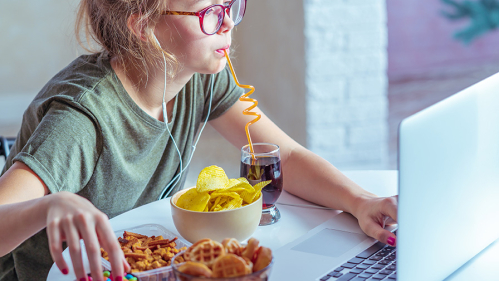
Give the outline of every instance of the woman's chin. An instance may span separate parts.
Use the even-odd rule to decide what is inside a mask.
[[[210,68],[203,71],[200,71],[200,73],[205,74],[215,74],[219,73],[225,68],[226,64],[226,59],[224,58],[218,65],[211,67]]]

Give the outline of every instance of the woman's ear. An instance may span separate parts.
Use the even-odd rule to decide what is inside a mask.
[[[127,22],[127,26],[134,35],[142,41],[147,42],[148,40],[148,32],[150,32],[150,29],[148,28],[148,24],[147,20],[140,20],[140,18],[139,14],[133,14],[128,18]]]

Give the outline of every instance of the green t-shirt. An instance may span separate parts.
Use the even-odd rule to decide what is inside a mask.
[[[127,93],[111,67],[107,53],[81,56],[50,80],[35,98],[24,113],[22,126],[2,174],[16,161],[21,161],[31,168],[44,182],[52,193],[69,191],[85,197],[111,218],[138,206],[157,200],[162,191],[180,170],[179,156],[170,137],[165,123],[155,119],[139,108]],[[198,129],[207,116],[210,98],[210,75],[195,74],[177,96],[172,112],[173,116],[168,126],[182,155],[184,165],[188,162]],[[32,280],[45,279],[53,263],[49,251],[47,233],[43,230],[0,259],[0,280]],[[235,83],[227,68],[214,76],[213,93],[209,120],[217,118],[235,103],[243,91]],[[185,180],[185,171],[178,184],[172,188],[172,194],[181,188]]]

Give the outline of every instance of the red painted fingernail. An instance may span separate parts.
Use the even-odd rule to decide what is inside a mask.
[[[68,269],[65,268],[60,271],[65,275],[69,274],[68,273]]]
[[[387,243],[392,246],[395,244],[395,238],[391,237],[390,236],[387,240]]]
[[[85,278],[81,278],[80,281],[87,281],[87,279]]]
[[[121,281],[124,279],[120,276],[117,276],[115,279],[115,281]]]

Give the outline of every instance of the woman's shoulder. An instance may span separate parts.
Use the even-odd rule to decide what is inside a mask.
[[[91,54],[81,55],[70,63],[45,84],[30,104],[26,112],[35,112],[42,115],[49,110],[54,101],[72,108],[85,112],[93,112],[91,105],[103,99],[110,100],[109,96],[117,96],[113,94],[121,89],[115,78],[115,76],[106,53]],[[98,105],[94,106],[98,108]],[[106,103],[106,101],[101,102]]]
[[[109,61],[109,57],[107,53],[103,52],[102,53],[88,54],[82,55],[75,59],[48,81],[34,99],[42,102],[48,99],[64,99],[78,102],[88,93],[104,93],[103,88],[116,87],[115,76]]]
[[[74,86],[81,90],[90,90],[96,88],[102,81],[111,78],[113,73],[107,53],[96,53],[92,54],[81,55],[64,68],[51,79],[46,85],[50,87],[43,87],[50,89],[51,87],[58,86],[69,87]]]

